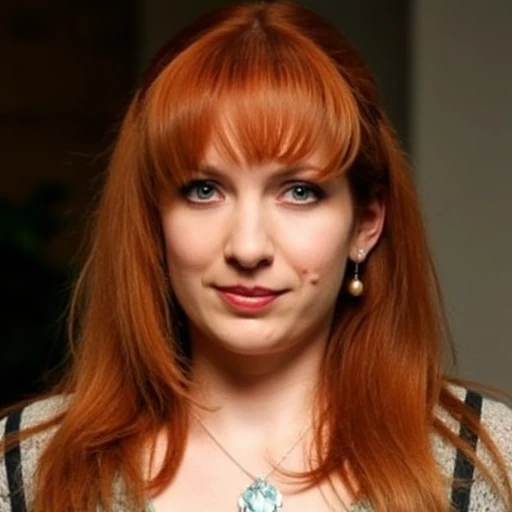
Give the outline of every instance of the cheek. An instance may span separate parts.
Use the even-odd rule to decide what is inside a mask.
[[[189,215],[183,215],[178,211],[162,216],[162,223],[167,260],[170,272],[176,273],[172,271],[188,272],[203,269],[219,251],[219,240],[218,231],[212,230],[210,224],[206,222],[193,222]]]
[[[309,224],[299,224],[286,232],[286,250],[289,260],[295,268],[301,269],[302,276],[312,285],[316,285],[327,279],[332,279],[337,275],[341,281],[344,272],[349,251],[350,231],[350,221],[339,221],[340,217],[338,216],[329,222],[317,222]]]

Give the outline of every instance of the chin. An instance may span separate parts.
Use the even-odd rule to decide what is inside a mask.
[[[238,339],[218,339],[217,343],[226,351],[235,354],[242,356],[266,356],[284,351],[287,347],[284,340],[263,340],[262,337],[253,338],[244,336],[242,340]]]
[[[240,318],[227,321],[213,322],[209,325],[198,326],[190,332],[192,343],[196,342],[199,350],[208,350],[208,345],[215,352],[221,352],[232,355],[252,357],[267,356],[284,352],[292,347],[290,332],[290,326],[286,326],[280,321],[278,326],[266,319],[256,318],[251,319],[245,318]]]

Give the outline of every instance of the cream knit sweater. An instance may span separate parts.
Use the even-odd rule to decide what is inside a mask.
[[[512,410],[504,404],[488,399],[483,399],[481,420],[502,452],[512,476]],[[20,448],[20,456],[25,495],[30,510],[30,505],[33,501],[33,475],[40,455],[53,431],[46,431],[23,442]],[[509,512],[480,474],[476,471],[474,476],[475,480],[472,486],[470,496],[469,512]],[[21,428],[28,427],[54,415],[65,407],[67,401],[60,396],[42,401],[36,402],[24,409],[21,419]],[[456,455],[455,449],[436,436],[432,435],[432,446],[439,466],[444,474],[450,477],[453,473]],[[11,512],[11,502],[9,496],[6,468],[4,457],[0,453],[0,512]],[[115,512],[128,512],[122,491],[118,489],[116,493]],[[459,433],[459,424],[439,410],[439,417],[455,432]],[[492,467],[488,453],[479,443],[477,447],[479,456]],[[351,512],[375,512],[370,507],[360,503]],[[3,437],[6,425],[6,418],[0,421],[0,436]],[[465,390],[458,389],[457,393],[464,397]],[[428,512],[426,511],[410,511],[414,512]],[[150,503],[147,511],[151,510]],[[446,493],[451,493],[449,488]]]

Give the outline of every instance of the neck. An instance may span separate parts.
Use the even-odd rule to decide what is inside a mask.
[[[227,436],[233,433],[246,432],[253,438],[263,439],[271,434],[274,439],[281,432],[285,437],[295,435],[311,423],[317,384],[323,352],[324,342],[301,344],[296,344],[291,348],[275,354],[254,355],[222,353],[211,343],[202,343],[195,338],[193,355],[193,377],[196,402],[211,408],[207,410],[198,407],[195,412],[214,432]]]

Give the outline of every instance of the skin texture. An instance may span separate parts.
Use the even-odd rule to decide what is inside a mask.
[[[310,424],[315,385],[330,327],[336,298],[339,292],[348,258],[355,259],[359,248],[369,252],[379,238],[385,211],[377,201],[356,219],[348,181],[344,175],[322,182],[318,177],[323,154],[319,151],[290,168],[271,161],[258,166],[236,165],[221,156],[213,144],[206,151],[203,168],[185,188],[170,191],[162,200],[161,215],[171,285],[189,321],[196,397],[208,410],[197,408],[193,411],[223,445],[242,465],[255,474],[267,474],[273,465],[297,440]],[[188,502],[191,510],[207,509],[215,512],[234,509],[239,493],[251,481],[212,441],[193,418],[183,461],[171,486],[153,501],[154,510],[180,510],[180,504]],[[327,503],[352,502],[342,487],[302,490],[281,475],[273,474],[272,479],[287,496],[285,500],[290,510],[329,510]],[[259,286],[282,292],[280,296],[265,308],[257,311],[239,311],[221,298],[217,286]],[[310,436],[306,435],[285,460],[284,468],[300,472],[306,468],[306,454]],[[158,453],[164,453],[165,440],[162,435],[153,471],[158,468]],[[202,482],[201,493],[196,493],[198,480]]]

